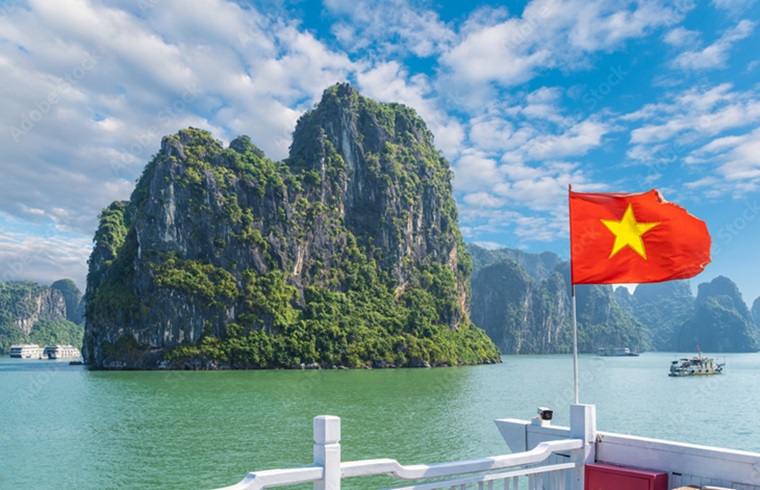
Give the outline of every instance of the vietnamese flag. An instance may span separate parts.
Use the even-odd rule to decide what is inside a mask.
[[[618,193],[580,193],[569,191],[570,240],[571,246],[571,284],[647,283],[690,278],[701,272],[710,261],[711,239],[705,223],[690,214],[683,207],[667,202],[656,189],[642,194]]]

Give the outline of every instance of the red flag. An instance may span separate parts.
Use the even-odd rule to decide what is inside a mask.
[[[569,192],[570,235],[571,249],[571,279],[573,284],[644,283],[690,278],[701,272],[710,261],[711,239],[705,223],[690,214],[683,207],[667,202],[656,189],[642,194],[610,193],[585,193]]]

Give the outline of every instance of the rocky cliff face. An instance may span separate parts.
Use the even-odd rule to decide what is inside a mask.
[[[518,264],[535,282],[540,282],[550,276],[563,261],[559,256],[551,252],[533,253],[529,253],[519,250],[507,248],[503,248],[492,250],[488,250],[473,244],[467,244],[466,248],[471,257],[473,265],[473,278],[477,275],[481,269],[489,265],[505,260],[510,260]]]
[[[58,291],[50,288],[29,283],[22,283],[30,286],[15,303],[11,308],[12,313],[15,318],[14,324],[20,330],[27,334],[31,333],[33,327],[40,319],[55,320],[66,319],[66,304],[62,294]],[[15,283],[10,283],[5,287],[13,287]]]
[[[677,337],[684,323],[694,314],[695,300],[688,281],[671,281],[662,283],[642,284],[638,285],[632,297],[632,315],[647,328],[651,337],[651,345],[654,350],[662,351],[675,350]]]
[[[678,348],[683,351],[693,351],[698,344],[703,351],[716,352],[753,352],[760,349],[760,337],[747,307],[736,285],[728,278],[720,276],[707,283],[699,284],[694,313],[691,318],[684,323],[678,335]]]
[[[519,264],[510,260],[504,260],[483,268],[473,280],[473,298],[472,317],[475,324],[484,330],[504,353],[515,354],[528,354],[566,352],[572,347],[569,300],[563,278],[559,273],[553,274],[540,283],[535,283]]]
[[[203,131],[188,129],[163,139],[161,149],[145,170],[128,202],[115,202],[103,211],[89,265],[84,357],[93,366],[103,368],[204,367],[291,367],[303,364],[334,366],[457,364],[497,360],[498,353],[482,332],[472,326],[467,315],[470,264],[457,224],[448,164],[432,146],[432,136],[413,110],[396,104],[379,104],[364,98],[346,84],[329,88],[318,106],[298,121],[288,161],[270,162],[246,135],[233,140],[227,149]]]
[[[760,297],[753,304],[752,311],[748,310],[735,284],[729,278],[719,277],[710,282],[699,285],[699,294],[695,301],[688,280],[638,285],[632,295],[622,286],[613,291],[610,286],[576,286],[576,297],[580,352],[595,352],[600,347],[618,346],[641,350],[678,351],[692,352],[698,344],[704,351],[721,352],[752,352],[760,349]],[[504,353],[545,353],[568,352],[572,349],[569,266],[552,253],[532,254],[508,249],[488,250],[469,244],[468,249],[472,254],[475,272],[472,281],[472,318],[474,323],[485,330]],[[549,274],[548,267],[553,264],[555,269]]]
[[[553,254],[528,254],[521,252],[513,254],[526,264],[533,264],[534,273],[543,270],[538,281],[529,275],[521,264],[501,257],[510,255],[507,248],[485,253],[481,250],[479,256],[481,263],[486,264],[493,258],[497,261],[484,266],[472,280],[473,297],[472,316],[473,322],[487,333],[504,353],[525,354],[570,352],[572,348],[572,308],[568,263],[558,262],[553,272],[545,273],[545,266]],[[596,352],[599,347],[622,346],[642,350],[647,347],[642,328],[629,313],[618,304],[610,286],[577,286],[576,291],[577,314],[579,337],[579,352]]]
[[[83,309],[82,294],[81,292],[73,281],[69,279],[61,279],[51,284],[50,289],[60,292],[65,302],[66,310],[66,319],[73,323],[82,324],[84,320],[83,315]]]
[[[65,295],[58,289],[41,285],[30,281],[0,282],[0,354],[8,351],[11,344],[18,343],[36,343],[40,344],[55,343],[70,343],[79,345],[81,343],[82,327],[71,322],[67,321],[67,305]]]

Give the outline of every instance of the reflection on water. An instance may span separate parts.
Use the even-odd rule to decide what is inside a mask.
[[[4,455],[0,470],[0,488],[37,487],[36,482],[53,481],[61,488],[209,488],[236,483],[250,470],[305,465],[312,461],[312,417],[325,413],[342,418],[342,454],[344,460],[391,457],[404,464],[427,463],[479,457],[508,452],[492,421],[497,417],[530,418],[538,405],[555,408],[555,424],[566,425],[573,394],[571,356],[505,356],[501,365],[428,369],[378,370],[167,372],[96,372],[62,362],[0,358],[0,454]],[[675,354],[647,353],[639,357],[618,358],[582,356],[580,366],[580,402],[597,404],[599,430],[760,451],[760,431],[746,421],[757,420],[760,410],[753,396],[760,381],[760,354],[727,354],[726,375],[707,377],[669,378],[666,371]]]

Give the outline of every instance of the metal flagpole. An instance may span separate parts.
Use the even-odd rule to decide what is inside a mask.
[[[574,403],[579,405],[579,391],[578,358],[577,324],[576,305],[575,288],[572,271],[572,254],[573,250],[572,245],[572,220],[570,216],[569,223],[571,229],[570,236],[570,270],[571,286],[572,308],[573,332],[573,360],[574,382]],[[570,195],[572,191],[572,187],[568,183],[568,207],[570,203]]]
[[[574,379],[574,395],[575,405],[579,404],[579,391],[578,358],[577,324],[576,315],[576,304],[575,289],[574,285],[571,285],[572,297],[572,307],[573,329],[573,357]]]

